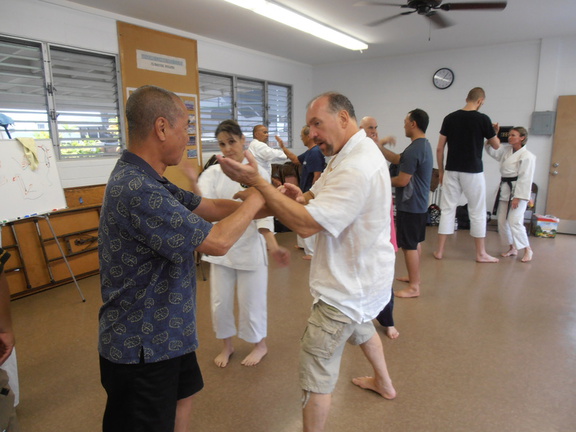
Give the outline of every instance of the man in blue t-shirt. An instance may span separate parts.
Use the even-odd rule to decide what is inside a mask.
[[[416,297],[420,295],[420,264],[421,244],[425,239],[428,201],[433,165],[433,156],[430,143],[426,138],[425,133],[429,123],[429,118],[426,112],[420,109],[416,109],[409,112],[404,121],[405,135],[413,141],[401,154],[397,154],[381,146],[384,155],[389,162],[398,165],[398,175],[391,178],[392,185],[396,188],[395,204],[396,208],[396,227],[397,243],[403,252],[408,273],[408,278],[397,278],[408,283],[408,287],[394,292],[396,297]]]
[[[326,165],[325,158],[320,149],[309,135],[310,128],[306,124],[301,131],[301,140],[308,149],[303,153],[297,156],[289,150],[278,136],[276,138],[281,148],[289,159],[296,165],[301,167],[299,186],[302,192],[307,192],[320,177]],[[297,236],[298,246],[303,249],[305,254],[302,258],[308,260],[313,257],[316,239],[316,235],[305,238]]]
[[[279,145],[282,150],[291,162],[298,166],[301,166],[301,169],[299,185],[302,192],[307,192],[318,179],[326,166],[325,158],[320,149],[313,140],[309,138],[309,128],[306,124],[301,131],[301,139],[308,150],[297,156],[286,147],[282,139],[278,135],[276,139]]]
[[[151,431],[187,431],[190,420],[192,396],[204,386],[195,353],[197,347],[195,251],[211,255],[224,255],[239,238],[260,210],[264,201],[260,194],[251,189],[243,202],[206,199],[178,187],[164,177],[166,168],[180,163],[188,142],[189,117],[186,105],[173,93],[155,86],[143,86],[132,93],[126,104],[129,144],[114,168],[108,182],[101,211],[99,230],[99,252],[102,304],[99,315],[99,344],[101,382],[108,395],[103,422],[103,432]]]

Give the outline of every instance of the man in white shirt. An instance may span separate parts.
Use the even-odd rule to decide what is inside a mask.
[[[253,139],[248,148],[253,155],[259,165],[265,169],[270,177],[271,173],[271,164],[282,164],[288,161],[288,158],[281,149],[273,149],[268,145],[269,135],[268,128],[264,125],[258,125],[253,128]]]
[[[322,432],[331,406],[331,394],[338,378],[341,358],[346,342],[360,346],[374,369],[374,377],[353,378],[353,383],[363,388],[375,391],[386,399],[393,399],[397,395],[388,373],[381,341],[372,321],[390,300],[390,290],[381,288],[391,286],[394,273],[395,254],[390,239],[391,184],[385,160],[380,151],[358,126],[353,107],[345,96],[330,92],[319,96],[310,102],[307,113],[307,124],[310,128],[310,135],[325,156],[333,156],[324,172],[310,190],[304,194],[295,185],[284,185],[284,191],[277,190],[258,174],[255,159],[247,152],[250,165],[241,165],[227,159],[219,158],[223,171],[235,180],[254,187],[264,196],[268,207],[284,224],[303,237],[319,234],[310,272],[310,289],[315,302],[301,345],[300,368],[300,383],[304,392],[303,405],[304,432]]]

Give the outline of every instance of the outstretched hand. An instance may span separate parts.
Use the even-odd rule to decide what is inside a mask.
[[[220,154],[216,156],[218,161],[221,166],[224,173],[233,180],[247,186],[254,186],[261,179],[263,179],[258,172],[258,165],[254,157],[250,151],[246,149],[245,155],[249,163],[247,164],[243,164],[230,158],[226,158]]]
[[[239,199],[242,201],[246,201],[250,196],[254,194],[258,194],[260,197],[261,195],[259,191],[253,187],[251,187],[242,190],[233,195],[233,199]]]
[[[198,182],[197,181],[199,176],[198,169],[193,163],[186,161],[179,165],[180,169],[182,172],[190,182],[194,184]]]
[[[283,141],[280,136],[276,135],[275,138],[280,147],[283,148],[285,147],[285,145]]]
[[[395,146],[396,144],[396,137],[391,135],[385,137],[380,140],[380,144],[382,145],[386,145]]]
[[[306,202],[302,190],[297,186],[291,183],[285,183],[277,188],[283,194],[297,202],[302,204],[306,204]]]
[[[281,267],[285,267],[289,265],[291,260],[291,258],[290,251],[284,247],[280,246],[278,248],[272,251],[271,250],[271,254],[277,264]]]

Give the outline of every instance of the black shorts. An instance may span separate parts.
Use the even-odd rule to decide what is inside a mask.
[[[419,244],[425,240],[426,228],[428,213],[412,213],[401,211],[397,211],[396,216],[396,231],[398,247],[407,250],[416,250]]]
[[[203,381],[197,361],[195,352],[172,359],[153,363],[127,364],[117,364],[100,357],[101,382],[108,396],[103,422],[103,432],[145,431],[156,432],[173,432],[175,419],[177,401],[193,395],[203,388]]]

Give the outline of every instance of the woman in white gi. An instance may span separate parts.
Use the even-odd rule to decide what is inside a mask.
[[[515,127],[510,130],[508,138],[508,145],[501,145],[497,150],[486,144],[485,148],[489,155],[500,162],[501,182],[498,197],[498,206],[497,210],[498,220],[498,228],[502,241],[508,245],[508,250],[500,255],[504,257],[514,256],[518,255],[518,250],[525,249],[521,262],[528,262],[532,260],[533,253],[529,243],[527,233],[523,223],[526,209],[531,196],[531,188],[534,176],[536,157],[524,147],[528,138],[527,130],[522,127]]]
[[[273,232],[273,217],[253,221],[244,234],[224,257],[206,256],[202,259],[211,263],[210,278],[213,327],[217,338],[223,340],[222,352],[213,360],[218,367],[226,367],[234,351],[232,337],[237,334],[241,339],[255,344],[254,349],[240,362],[246,366],[257,365],[267,352],[265,338],[267,334],[267,286],[268,282],[267,249],[280,265],[288,265],[290,256],[288,250],[278,245]],[[207,198],[218,199],[233,199],[234,195],[244,189],[242,185],[228,178],[222,171],[220,165],[216,164],[205,170],[199,178],[197,191]],[[245,138],[238,124],[231,120],[226,120],[218,126],[215,133],[220,149],[225,157],[241,162],[245,162],[244,155]],[[238,332],[235,323],[234,311],[235,285],[237,289],[239,317]],[[262,176],[269,178],[268,174],[260,168]]]

